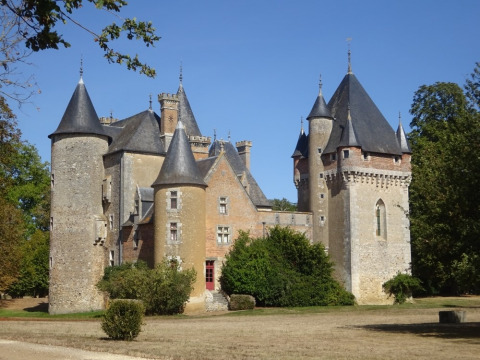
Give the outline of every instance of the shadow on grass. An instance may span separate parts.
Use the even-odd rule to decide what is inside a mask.
[[[450,324],[431,323],[409,324],[377,324],[373,325],[355,326],[358,328],[381,332],[404,334],[411,334],[420,336],[441,338],[448,339],[457,339],[474,340],[475,343],[480,343],[480,322],[464,322],[466,323]]]
[[[37,305],[38,306],[24,308],[23,310],[27,312],[41,312],[48,313],[48,303],[41,303]]]

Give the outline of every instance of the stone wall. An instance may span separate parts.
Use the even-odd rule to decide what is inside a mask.
[[[49,313],[54,314],[81,312],[102,309],[104,305],[104,296],[96,289],[96,284],[102,276],[107,262],[108,251],[105,247],[107,220],[103,214],[102,199],[102,184],[104,172],[102,155],[106,152],[108,144],[106,137],[82,134],[83,135],[54,135],[52,142],[52,178],[50,244],[50,274],[49,297]]]

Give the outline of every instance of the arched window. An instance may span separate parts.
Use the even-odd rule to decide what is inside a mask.
[[[375,221],[376,235],[385,239],[387,238],[386,217],[386,213],[385,206],[384,202],[380,199],[379,199],[376,204],[375,209]]]

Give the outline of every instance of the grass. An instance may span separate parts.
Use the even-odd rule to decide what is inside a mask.
[[[280,308],[257,308],[253,310],[249,310],[230,312],[223,316],[237,316],[282,315],[329,313],[363,312],[383,310],[389,312],[395,312],[399,310],[414,309],[453,308],[480,308],[480,297],[460,296],[462,297],[435,297],[417,298],[412,301],[399,305],[373,305],[351,306],[328,306],[306,307]],[[0,308],[0,318],[21,318],[44,319],[53,320],[57,319],[62,320],[79,320],[98,319],[102,317],[105,311],[96,311],[83,313],[79,313],[55,315],[49,315],[45,307],[38,310],[32,309],[24,310],[4,309]],[[192,316],[178,315],[176,316],[170,316],[167,318],[188,318]],[[195,315],[197,318],[211,315]],[[155,316],[154,318],[162,318],[162,316]]]

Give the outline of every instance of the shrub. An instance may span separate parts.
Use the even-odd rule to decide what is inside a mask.
[[[332,277],[333,265],[321,244],[311,245],[305,236],[288,228],[282,228],[277,226],[269,230],[269,235],[265,238],[252,239],[248,233],[241,232],[226,259],[220,280],[222,288],[227,294],[248,294],[254,296],[258,304],[265,306],[305,306],[328,305],[354,305],[354,296],[343,289],[339,283]]]
[[[232,294],[230,297],[229,308],[231,310],[247,310],[254,309],[255,305],[255,299],[253,296],[249,295],[236,294]]]
[[[130,341],[137,337],[140,333],[145,309],[143,305],[140,301],[126,300],[113,300],[106,312],[102,320],[101,326],[103,331],[111,338],[115,340],[126,340]]]
[[[110,298],[115,299],[121,298],[126,299],[138,299],[142,300],[148,314],[166,315],[182,313],[191,293],[196,276],[195,270],[191,269],[180,271],[179,264],[166,259],[163,263],[158,265],[153,270],[147,267],[146,263],[140,262],[134,264],[128,263],[117,266],[106,268],[103,279],[96,285],[100,290],[108,292]]]
[[[398,304],[402,304],[406,302],[407,299],[411,297],[414,291],[422,290],[422,288],[420,280],[408,274],[403,274],[399,272],[396,276],[386,282],[382,285],[385,292],[389,294],[389,296],[394,296],[395,300],[394,302]]]

